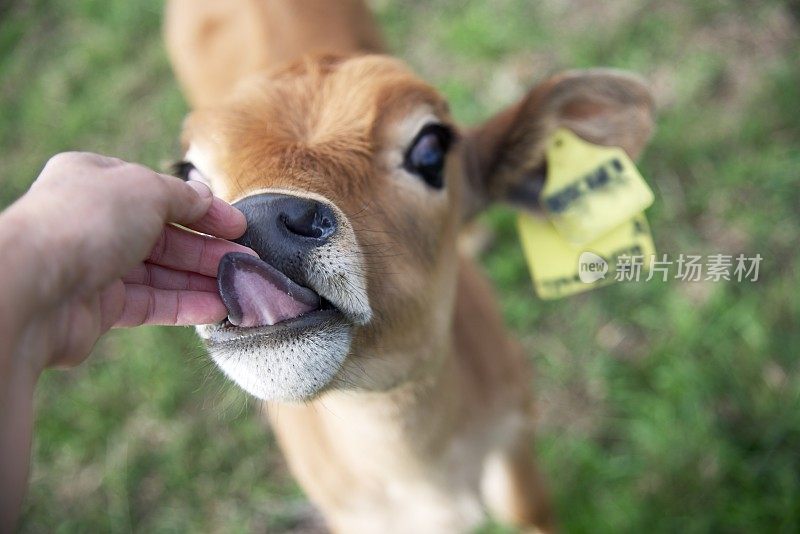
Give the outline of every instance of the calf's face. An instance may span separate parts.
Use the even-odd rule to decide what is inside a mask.
[[[215,193],[240,208],[248,219],[248,230],[239,241],[255,250],[261,259],[236,255],[223,259],[218,277],[221,295],[230,312],[227,321],[197,328],[216,363],[237,384],[259,398],[281,401],[304,401],[331,387],[384,390],[426,372],[446,351],[456,287],[456,239],[462,222],[493,200],[509,201],[534,210],[545,173],[542,148],[548,132],[565,125],[591,141],[622,146],[635,156],[649,135],[651,102],[646,89],[634,78],[605,71],[566,74],[543,83],[517,104],[472,131],[458,132],[443,98],[398,61],[384,56],[311,57],[244,81],[233,96],[218,107],[194,111],[185,122],[183,175],[207,182]]]

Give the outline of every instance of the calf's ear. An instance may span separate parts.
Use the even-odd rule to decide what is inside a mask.
[[[654,107],[652,96],[646,84],[636,76],[620,71],[605,69],[566,71],[553,77],[535,87],[521,100],[464,135],[462,155],[467,184],[465,215],[468,219],[494,201],[507,202],[524,209],[535,210],[539,208],[539,197],[546,175],[545,145],[548,138],[558,128],[566,128],[593,144],[622,147],[632,159],[636,159],[645,146],[652,132]]]

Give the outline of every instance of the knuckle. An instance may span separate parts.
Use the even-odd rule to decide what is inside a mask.
[[[41,173],[41,177],[57,177],[60,179],[78,179],[90,175],[101,175],[110,168],[118,167],[125,164],[125,162],[116,158],[112,158],[103,156],[89,152],[70,151],[55,154],[48,159]]]
[[[96,164],[102,167],[111,169],[115,168],[124,167],[131,164],[123,160],[115,157],[103,156],[95,156]]]
[[[172,324],[178,325],[181,317],[182,313],[183,306],[182,295],[180,291],[176,291],[174,294],[173,310],[172,319]]]
[[[142,323],[143,324],[153,321],[156,318],[158,310],[157,307],[157,296],[155,291],[153,288],[147,287],[146,291],[148,295],[147,302],[147,307]]]
[[[77,177],[81,175],[86,168],[91,166],[88,154],[81,152],[62,152],[54,155],[49,158],[35,182],[33,187],[38,187],[41,183],[56,184],[68,180],[71,184]]]
[[[127,162],[123,162],[119,170],[122,176],[128,180],[133,181],[142,182],[143,185],[147,185],[151,187],[156,187],[149,184],[152,182],[156,182],[157,175],[152,171],[146,167],[139,164]]]
[[[46,169],[49,168],[69,166],[86,162],[87,157],[86,153],[73,151],[64,152],[58,153],[50,157],[45,166]]]

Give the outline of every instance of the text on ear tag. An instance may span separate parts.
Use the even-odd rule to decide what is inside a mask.
[[[541,196],[543,206],[555,229],[567,240],[577,245],[585,244],[617,227],[652,204],[654,195],[631,160],[621,148],[595,145],[583,140],[570,131],[562,128],[556,131],[549,140],[546,148],[547,176]]]
[[[518,228],[524,251],[537,295],[543,299],[556,299],[605,285],[614,281],[618,263],[632,257],[639,258],[644,272],[649,266],[649,261],[655,250],[647,221],[641,212],[595,240],[579,246],[566,241],[549,220],[521,213],[518,219]]]

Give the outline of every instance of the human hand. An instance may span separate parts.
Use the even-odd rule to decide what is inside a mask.
[[[213,197],[205,185],[155,173],[145,167],[89,153],[64,153],[51,158],[29,192],[0,216],[0,245],[18,252],[4,271],[18,274],[6,304],[3,322],[13,322],[20,338],[14,353],[34,368],[36,374],[46,366],[67,366],[81,363],[99,337],[111,327],[150,324],[190,325],[217,322],[227,313],[217,293],[215,277],[219,260],[225,253],[235,251],[253,253],[249,249],[225,240],[239,237],[247,227],[243,214],[223,201]],[[201,235],[168,224],[177,223],[208,235]]]

